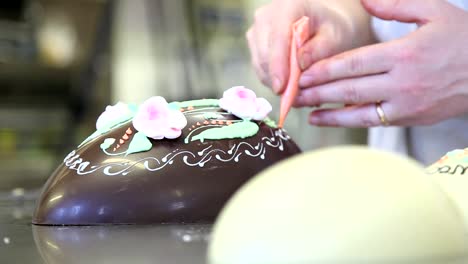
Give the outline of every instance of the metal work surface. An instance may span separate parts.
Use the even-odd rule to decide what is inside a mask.
[[[207,243],[211,227],[206,225],[158,226],[102,226],[80,227],[62,227],[34,226],[30,224],[35,201],[35,195],[24,195],[20,199],[11,197],[11,195],[0,194],[0,263],[5,264],[13,263],[30,264],[64,264],[91,263],[96,264],[106,263],[120,264],[127,263],[202,264],[206,262],[205,258]]]

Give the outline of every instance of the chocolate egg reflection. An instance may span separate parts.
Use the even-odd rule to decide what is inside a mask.
[[[225,203],[240,186],[263,169],[277,162],[300,152],[300,150],[283,129],[277,128],[267,120],[261,121],[242,120],[218,107],[213,99],[204,104],[197,101],[180,102],[177,107],[187,119],[187,124],[178,138],[157,140],[142,138],[129,119],[116,125],[104,133],[96,133],[66,157],[47,182],[41,195],[33,218],[33,223],[43,225],[88,225],[111,224],[190,223],[213,222]],[[259,130],[251,136],[218,138],[209,135],[213,128],[231,128],[235,123],[238,133],[244,133],[253,125]]]
[[[207,242],[211,227],[204,225],[185,225],[181,226],[159,225],[157,226],[104,226],[82,227],[67,227],[33,226],[33,235],[36,246],[45,263],[50,264],[97,264],[110,263],[114,264],[143,263],[156,263],[199,264],[206,263],[205,258]]]

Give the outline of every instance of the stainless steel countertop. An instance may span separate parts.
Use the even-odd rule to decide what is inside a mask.
[[[22,264],[106,264],[134,263],[189,264],[201,264],[206,263],[205,259],[207,244],[211,228],[207,225],[165,225],[143,226],[102,226],[80,227],[58,227],[34,226],[30,224],[31,216],[34,209],[34,195],[26,195],[19,198],[12,198],[7,195],[0,194],[0,263],[5,264],[15,263]]]

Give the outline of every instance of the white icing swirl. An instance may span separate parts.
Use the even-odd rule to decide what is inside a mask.
[[[158,171],[173,163],[176,158],[180,157],[185,165],[193,167],[197,166],[204,167],[207,162],[214,160],[225,162],[239,162],[239,159],[244,155],[256,158],[265,159],[267,148],[275,148],[281,151],[284,150],[284,141],[289,141],[290,137],[282,129],[276,130],[270,129],[271,137],[263,137],[259,143],[255,146],[245,141],[235,144],[227,151],[217,148],[215,148],[211,145],[200,151],[194,152],[183,149],[177,149],[169,153],[161,159],[154,157],[146,157],[136,161],[115,162],[104,164],[100,166],[92,165],[89,161],[85,161],[77,154],[75,150],[66,156],[63,164],[71,170],[75,170],[78,175],[88,175],[102,169],[103,173],[108,176],[127,175],[132,172],[134,167],[138,165],[143,165],[146,170],[151,171]],[[241,147],[246,147],[242,151]]]

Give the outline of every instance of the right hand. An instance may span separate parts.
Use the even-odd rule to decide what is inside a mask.
[[[366,13],[356,12],[356,8],[361,9],[360,1],[352,0],[273,0],[271,3],[258,9],[255,14],[255,21],[246,34],[251,54],[253,66],[262,83],[272,88],[276,93],[281,94],[286,86],[289,76],[289,59],[291,28],[292,24],[303,16],[308,16],[310,20],[309,40],[304,44],[298,52],[298,61],[303,71],[319,60],[332,56],[363,44],[369,41],[370,37],[361,35],[363,24],[368,32],[368,18],[361,19]],[[360,18],[356,19],[356,13],[360,13]],[[362,23],[363,19],[367,22]]]

